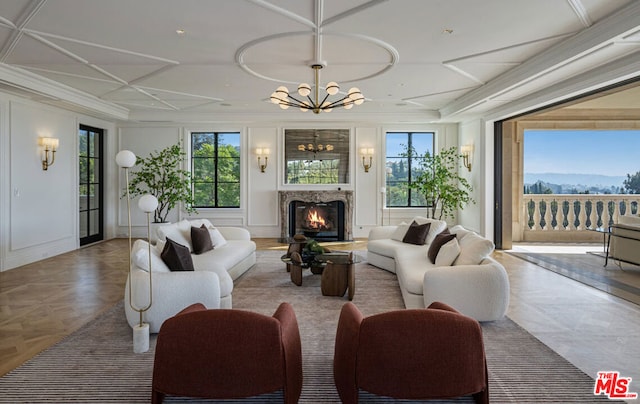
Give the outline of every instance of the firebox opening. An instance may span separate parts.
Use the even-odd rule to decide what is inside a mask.
[[[341,201],[323,202],[319,203],[296,201],[291,201],[289,208],[289,214],[290,222],[289,236],[291,237],[297,234],[303,234],[307,237],[317,240],[326,241],[344,241],[344,203]]]

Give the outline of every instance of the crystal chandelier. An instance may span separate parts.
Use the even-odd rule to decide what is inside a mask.
[[[314,90],[314,98],[311,98],[312,87],[306,83],[301,83],[298,87],[298,94],[302,97],[307,97],[307,100],[297,98],[291,95],[285,86],[278,87],[274,93],[272,93],[270,98],[272,103],[279,105],[281,109],[287,109],[292,106],[298,108],[302,111],[312,110],[317,115],[320,111],[329,112],[335,107],[343,107],[350,110],[355,105],[361,105],[364,101],[364,97],[358,88],[354,87],[349,90],[346,96],[340,99],[332,101],[328,100],[329,96],[336,95],[339,91],[339,85],[335,82],[330,82],[325,86],[326,94],[320,102],[319,96],[319,70],[323,68],[322,64],[316,63],[311,66],[314,71],[315,83]]]

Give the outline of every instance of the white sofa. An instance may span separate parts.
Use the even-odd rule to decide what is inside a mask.
[[[508,307],[509,299],[509,281],[505,268],[489,256],[495,247],[491,241],[459,226],[454,226],[449,229],[450,233],[455,234],[459,252],[452,264],[439,266],[431,262],[427,255],[430,246],[437,235],[447,228],[446,222],[416,216],[415,221],[420,224],[430,222],[430,229],[423,246],[401,242],[409,225],[375,227],[370,232],[368,242],[368,263],[378,267],[396,273],[406,308],[419,308],[428,307],[433,301],[440,301],[479,321],[492,321],[503,317]]]
[[[151,308],[143,314],[144,322],[149,323],[151,332],[156,334],[165,320],[191,304],[201,302],[208,308],[232,308],[233,281],[239,277],[256,263],[256,245],[250,238],[250,233],[246,229],[234,227],[215,227],[206,219],[191,220],[186,220],[173,224],[162,226],[157,229],[158,240],[156,245],[151,246],[152,287],[153,291]],[[149,299],[149,262],[148,243],[143,240],[136,240],[132,250],[133,301],[136,308],[147,306]],[[165,265],[160,255],[168,237],[176,242],[190,248],[194,271],[172,271]],[[191,227],[199,227],[203,224],[212,231],[217,230],[218,239],[212,250],[199,254],[194,254],[190,233]],[[130,286],[127,278],[124,296],[125,311],[128,322],[132,327],[140,322],[140,314],[131,307],[129,293]]]
[[[618,219],[618,223],[610,226],[609,253],[609,257],[619,261],[640,265],[640,217],[631,215],[621,215]]]

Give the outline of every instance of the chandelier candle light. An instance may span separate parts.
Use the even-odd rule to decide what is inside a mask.
[[[314,71],[314,98],[311,98],[312,87],[306,83],[301,83],[298,87],[298,94],[302,97],[307,97],[307,100],[299,99],[289,94],[289,90],[284,86],[278,87],[274,93],[272,93],[270,98],[272,103],[279,105],[281,109],[287,109],[292,106],[298,108],[302,111],[312,110],[315,114],[319,114],[320,111],[329,112],[335,107],[344,107],[344,109],[350,109],[355,105],[361,105],[364,101],[364,97],[358,88],[352,87],[348,92],[346,96],[340,99],[333,101],[328,100],[329,96],[336,95],[339,91],[339,85],[335,82],[330,82],[324,87],[327,93],[321,101],[319,95],[319,70],[325,67],[320,63],[316,63],[310,66]]]

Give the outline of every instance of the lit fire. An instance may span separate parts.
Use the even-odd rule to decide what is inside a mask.
[[[314,208],[309,210],[307,217],[307,222],[309,223],[309,227],[312,228],[321,228],[326,226],[325,220],[322,216],[318,214],[317,210]]]

